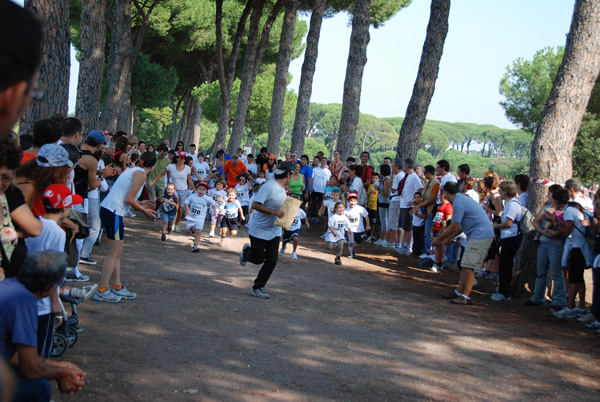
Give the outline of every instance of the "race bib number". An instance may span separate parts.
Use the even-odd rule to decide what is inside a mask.
[[[336,227],[336,229],[345,229],[346,226],[345,222],[337,222]]]
[[[227,210],[225,216],[227,217],[225,218],[232,219],[237,218],[238,214],[238,211],[236,210]]]
[[[359,218],[357,217],[349,217],[350,224],[351,223],[357,223],[359,222]]]
[[[243,198],[244,196],[244,192],[237,192],[237,198]]]
[[[295,219],[294,220],[292,224],[292,226],[297,226],[299,222],[297,218]]]
[[[205,174],[205,170],[201,168],[197,169],[198,176],[199,175],[201,176]]]
[[[172,205],[168,203],[164,203],[163,206],[164,213],[165,212],[169,212],[175,210],[175,206]]]
[[[443,213],[441,212],[437,212],[434,218],[433,217],[433,222],[436,223],[440,223],[442,221]]]
[[[204,205],[202,204],[192,204],[194,205],[190,205],[190,209],[193,214],[198,215],[202,214],[202,213],[204,209]]]

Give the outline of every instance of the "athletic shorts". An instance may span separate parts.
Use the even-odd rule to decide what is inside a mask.
[[[174,210],[167,213],[168,212],[161,212],[161,217],[163,222],[168,222],[169,224],[173,224],[174,221],[176,216],[176,211]]]
[[[226,218],[224,217],[221,222],[220,227],[226,227],[231,230],[235,230],[237,231],[239,229],[238,218]]]
[[[107,237],[110,240],[124,240],[124,228],[123,217],[116,214],[101,206],[100,214],[100,218],[103,226],[104,226]]]
[[[289,231],[285,230],[283,231],[282,240],[284,242],[288,242],[292,240],[294,236],[295,237],[299,237],[299,230],[297,229],[298,230]]]
[[[405,231],[412,231],[413,224],[412,223],[413,217],[410,213],[411,208],[400,208],[399,218],[399,222],[398,227],[403,229]]]
[[[204,219],[200,220],[201,219],[186,219],[186,230],[193,229],[199,230],[201,231],[203,229]]]

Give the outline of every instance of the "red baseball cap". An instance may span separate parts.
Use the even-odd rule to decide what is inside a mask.
[[[350,193],[347,198],[348,198],[348,200],[352,198],[356,198],[356,199],[360,198],[358,196],[358,194],[354,193]]]
[[[70,207],[72,205],[83,204],[83,198],[76,194],[72,194],[69,188],[62,184],[54,184],[47,187],[44,192],[43,198],[48,199],[50,203],[50,207],[53,209],[62,209]]]
[[[176,151],[175,154],[176,157],[187,157],[187,153],[184,151]]]
[[[209,185],[205,182],[199,182],[196,184],[196,188],[200,187],[201,186],[206,187],[204,188],[209,189]]]

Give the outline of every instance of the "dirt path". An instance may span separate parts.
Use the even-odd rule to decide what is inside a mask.
[[[432,273],[416,266],[417,261],[371,245],[359,246],[357,260],[344,259],[341,267],[333,265],[333,256],[320,241],[321,229],[302,230],[297,262],[287,254],[281,259],[266,289],[272,299],[260,300],[249,294],[259,266],[240,267],[237,256],[247,238],[245,229],[222,250],[205,237],[201,243],[201,254],[191,254],[191,237],[173,233],[166,243],[159,240],[159,224],[138,218],[126,219],[126,242],[122,276],[128,288],[139,293],[138,299],[112,305],[90,301],[80,307],[81,324],[85,329],[76,345],[65,353],[64,359],[75,362],[87,372],[85,389],[73,397],[53,393],[55,401],[378,401],[423,400],[457,401],[478,400],[506,401],[523,400],[597,400],[600,393],[600,336],[575,321],[554,319],[546,308],[525,308],[520,300],[500,304],[489,301],[492,283],[481,284],[474,296],[475,306],[452,306],[438,296],[452,290],[459,277],[457,272]],[[97,282],[107,245],[105,240],[92,256],[99,262],[97,267],[82,267]]]

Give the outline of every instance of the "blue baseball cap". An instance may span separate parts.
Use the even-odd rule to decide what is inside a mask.
[[[88,133],[87,137],[86,142],[88,145],[95,146],[103,144],[106,144],[106,138],[105,134],[101,131],[97,130],[93,130]]]

